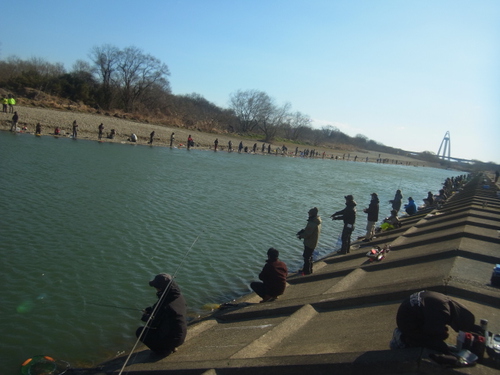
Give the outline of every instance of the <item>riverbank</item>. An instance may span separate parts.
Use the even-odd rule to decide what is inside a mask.
[[[134,121],[106,115],[31,107],[27,106],[16,106],[16,110],[19,116],[18,126],[21,131],[35,135],[36,124],[41,123],[41,136],[55,136],[54,131],[57,126],[61,132],[60,137],[69,137],[72,133],[72,124],[75,120],[78,125],[78,139],[98,141],[98,126],[102,123],[104,127],[104,137],[101,141],[106,142],[127,144],[132,133],[137,135],[137,144],[148,145],[151,132],[155,132],[152,146],[169,147],[171,133],[175,135],[174,147],[185,148],[187,139],[190,134],[195,142],[195,149],[214,150],[214,140],[218,138],[218,151],[228,151],[228,142],[232,141],[233,149],[237,150],[238,145],[241,141],[251,151],[255,143],[257,153],[261,153],[263,144],[267,154],[269,144],[260,140],[240,136],[236,134],[225,134],[205,133],[200,131]],[[290,143],[285,143],[288,150],[288,155],[294,155],[298,146],[299,154],[306,149],[315,149],[319,158],[347,160],[359,162],[376,162],[382,160],[387,163],[408,165],[413,166],[440,167],[439,165],[419,160],[403,155],[388,154],[350,148],[339,148],[335,149],[308,145],[298,145]],[[10,131],[12,114],[1,112],[0,117],[0,130]],[[283,143],[272,143],[270,152],[275,153],[277,149],[282,147]],[[117,135],[112,139],[106,137],[114,128]]]
[[[190,325],[185,343],[173,354],[165,358],[152,357],[149,350],[142,345],[130,356],[124,355],[103,364],[94,373],[117,373],[125,368],[127,373],[142,374],[173,374],[184,373],[206,375],[218,373],[231,374],[302,374],[305,370],[317,374],[345,373],[354,374],[446,374],[450,373],[487,374],[498,374],[499,364],[489,351],[474,367],[452,369],[431,359],[433,351],[425,348],[388,349],[396,323],[395,318],[401,301],[413,293],[426,290],[442,293],[462,304],[474,314],[477,322],[486,318],[490,332],[498,332],[500,328],[500,310],[496,307],[500,292],[490,282],[493,266],[499,262],[497,224],[500,212],[498,186],[478,175],[467,184],[456,191],[443,206],[420,211],[415,215],[403,218],[401,228],[381,233],[369,245],[359,241],[353,243],[349,255],[332,254],[315,263],[313,275],[290,275],[285,293],[272,303],[259,303],[260,298],[254,294],[245,296],[208,317]],[[391,245],[391,250],[381,262],[370,262],[365,255],[373,246]],[[450,329],[445,342],[450,345],[456,345],[457,333]]]
[[[248,293],[250,281],[255,281],[264,264],[266,251],[271,246],[276,247],[291,270],[297,270],[302,264],[303,245],[294,234],[305,225],[306,214],[310,207],[317,206],[324,220],[317,258],[332,252],[342,227],[342,222],[327,220],[330,214],[344,207],[344,195],[353,193],[359,201],[360,224],[355,231],[355,238],[363,234],[366,217],[361,212],[373,191],[378,192],[381,202],[381,217],[386,215],[395,190],[400,187],[406,197],[424,198],[429,190],[437,191],[447,177],[456,176],[456,172],[439,169],[282,157],[269,157],[220,152],[112,144],[10,133],[0,131],[3,181],[1,204],[7,214],[6,221],[14,224],[2,232],[2,246],[10,252],[4,261],[2,298],[6,315],[1,329],[9,344],[0,357],[4,369],[7,363],[17,370],[20,363],[31,356],[41,353],[65,360],[75,366],[91,366],[124,351],[129,351],[135,342],[134,332],[140,324],[140,310],[154,302],[156,297],[148,282],[158,272],[179,273],[176,278],[188,302],[189,309],[198,315],[201,306],[230,301]]]

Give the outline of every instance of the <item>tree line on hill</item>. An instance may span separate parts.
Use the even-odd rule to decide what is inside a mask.
[[[239,90],[229,95],[229,108],[221,108],[198,94],[176,95],[172,93],[169,80],[170,72],[168,66],[156,58],[133,46],[120,49],[112,45],[94,46],[88,55],[90,61],[79,60],[74,63],[71,70],[67,72],[62,63],[51,63],[36,57],[26,60],[13,56],[0,61],[0,86],[18,96],[27,96],[27,90],[59,97],[104,111],[121,111],[127,114],[150,118],[159,123],[200,130],[207,132],[229,132],[259,137],[267,142],[288,140],[300,144],[311,144],[315,146],[338,147],[350,147],[394,154],[404,151],[383,145],[360,134],[353,137],[347,135],[334,126],[328,125],[320,129],[314,129],[311,125],[311,117],[298,111],[292,111],[289,103],[280,106],[267,93],[257,90]],[[428,161],[440,162],[432,152],[425,152],[422,156]]]

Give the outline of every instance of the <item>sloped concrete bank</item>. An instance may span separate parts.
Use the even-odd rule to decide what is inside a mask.
[[[483,176],[476,176],[458,191],[442,206],[422,211],[415,215],[404,219],[402,228],[378,234],[370,244],[355,242],[349,255],[330,255],[315,264],[315,273],[308,276],[290,275],[286,292],[279,300],[271,303],[258,303],[260,298],[252,294],[237,301],[237,306],[219,311],[189,326],[188,340],[173,355],[153,362],[146,347],[142,347],[128,360],[124,374],[202,374],[206,375],[227,374],[337,374],[497,374],[500,366],[488,357],[474,367],[455,369],[444,369],[430,360],[426,349],[389,350],[389,344],[395,325],[396,312],[402,300],[410,294],[425,289],[444,293],[467,306],[478,319],[488,319],[490,331],[500,333],[500,289],[490,286],[490,279],[494,265],[500,263],[500,199],[497,194],[498,187]],[[392,249],[386,258],[379,262],[370,262],[365,255],[372,246],[390,244]],[[125,360],[125,356],[103,364],[98,373],[119,373]],[[455,343],[456,335],[452,330],[448,343]]]

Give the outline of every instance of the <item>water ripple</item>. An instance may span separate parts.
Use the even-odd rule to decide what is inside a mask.
[[[354,194],[361,208],[368,204],[370,192],[377,191],[381,200],[381,213],[390,209],[388,201],[399,187],[406,197],[423,198],[428,190],[437,190],[446,177],[456,174],[449,171],[294,158],[268,157],[145,147],[127,147],[44,137],[40,139],[26,135],[14,136],[4,132],[0,134],[0,206],[3,216],[0,222],[0,251],[2,255],[0,303],[2,342],[0,346],[0,366],[14,371],[25,358],[42,353],[75,363],[86,364],[99,361],[120,351],[128,351],[133,346],[135,329],[141,324],[139,310],[154,303],[156,296],[148,281],[158,272],[176,273],[176,278],[187,300],[191,315],[197,315],[204,304],[224,302],[249,292],[249,283],[256,279],[265,261],[268,247],[276,247],[291,270],[300,267],[302,260],[302,242],[296,239],[295,233],[306,225],[308,209],[316,205],[325,221],[318,249],[323,256],[334,249],[342,225],[326,218],[344,206],[343,195]],[[359,214],[355,235],[362,234],[366,218]]]

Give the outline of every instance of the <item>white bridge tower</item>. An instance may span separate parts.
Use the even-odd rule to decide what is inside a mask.
[[[451,151],[451,149],[450,134],[448,130],[445,134],[438,151],[437,156],[442,159],[446,159],[451,162],[451,155],[450,157]],[[442,155],[441,152],[442,148],[443,150]]]

